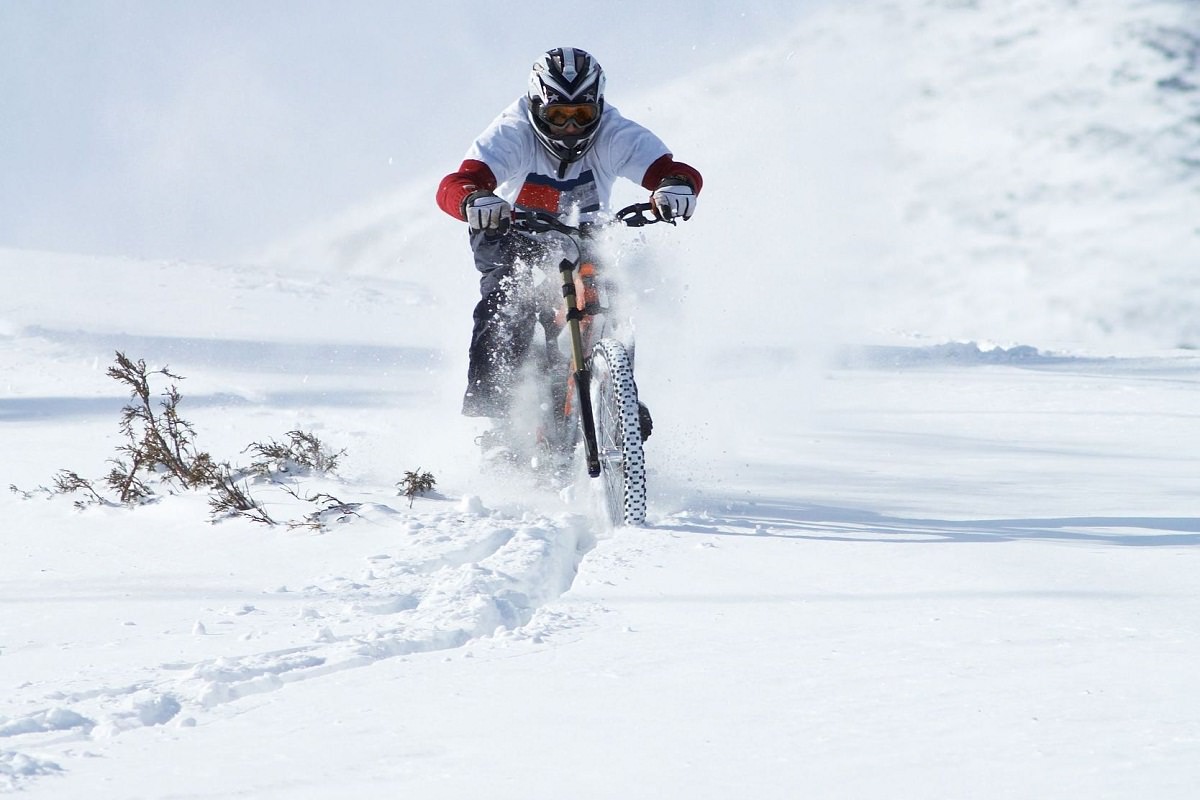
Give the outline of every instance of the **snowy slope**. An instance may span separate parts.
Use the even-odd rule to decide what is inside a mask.
[[[0,250],[0,275],[23,277],[0,301],[0,443],[8,492],[0,501],[0,788],[31,797],[598,797],[1191,797],[1200,773],[1200,706],[1192,684],[1200,649],[1195,448],[1200,444],[1196,342],[1200,85],[1196,5],[1163,1],[1085,7],[1059,0],[834,4],[798,13],[796,27],[732,59],[612,101],[652,127],[707,176],[699,215],[685,226],[648,228],[627,277],[640,294],[638,381],[658,423],[647,448],[652,496],[648,527],[610,531],[596,521],[585,489],[563,496],[478,471],[473,421],[457,417],[474,280],[460,228],[431,206],[435,174],[237,263],[170,262]],[[135,509],[74,505],[41,489],[63,467],[98,478],[115,452],[124,390],[104,374],[116,349],[181,375],[182,412],[212,455],[245,465],[247,444],[306,429],[346,454],[335,475],[299,475],[289,486],[302,497],[326,493],[350,505],[313,527],[210,520],[204,495],[180,491]],[[249,486],[276,520],[302,522],[315,506],[265,481]],[[437,475],[437,492],[409,504],[396,483],[417,468]]]
[[[934,319],[906,320],[904,325],[949,336],[1039,338],[1039,344],[1111,349],[1133,339],[1151,347],[1197,346],[1197,221],[1200,217],[1200,97],[1200,14],[1193,3],[1137,3],[1114,14],[1112,7],[1070,8],[1051,3],[1024,2],[995,7],[989,15],[964,3],[937,20],[942,47],[906,52],[906,64],[919,95],[904,107],[898,138],[910,178],[899,198],[904,235],[897,253],[878,277],[880,282],[955,300]],[[911,14],[909,26],[928,24]]]

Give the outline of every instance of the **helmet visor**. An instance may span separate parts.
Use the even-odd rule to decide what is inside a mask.
[[[542,106],[538,113],[542,120],[554,127],[563,127],[573,121],[577,127],[584,128],[596,121],[600,115],[600,108],[598,104],[592,103],[585,103],[581,104],[555,104]]]

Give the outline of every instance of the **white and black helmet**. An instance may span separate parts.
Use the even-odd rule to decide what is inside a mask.
[[[604,103],[605,76],[603,70],[593,56],[581,49],[565,47],[548,51],[533,64],[528,89],[529,117],[539,140],[554,157],[565,163],[574,162],[583,156],[592,145],[600,126]]]

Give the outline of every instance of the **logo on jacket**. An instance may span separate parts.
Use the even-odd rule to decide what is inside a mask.
[[[533,172],[528,175],[517,196],[515,206],[528,210],[541,210],[556,214],[562,214],[577,211],[581,213],[600,211],[599,194],[593,172],[586,169],[579,177],[569,180],[559,180]]]

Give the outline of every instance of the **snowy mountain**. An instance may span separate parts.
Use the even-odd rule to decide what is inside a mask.
[[[699,248],[713,263],[764,274],[786,265],[797,285],[797,304],[815,292],[838,292],[827,299],[856,318],[852,338],[890,333],[1017,342],[1074,350],[1197,346],[1197,220],[1200,216],[1200,13],[1192,3],[1152,2],[1101,10],[1041,1],[1012,4],[950,2],[838,4],[810,11],[792,33],[644,96],[619,99],[627,114],[652,121],[681,156],[708,155],[707,173],[721,190],[704,197],[717,220],[705,227]],[[394,196],[273,249],[267,260],[378,275],[422,274],[454,252],[454,237],[427,200],[440,172]],[[723,306],[727,290],[743,291],[749,303],[759,288],[748,280],[720,287],[714,303]],[[778,192],[795,220],[779,226],[771,195]],[[908,303],[890,302],[899,286]],[[747,259],[747,236],[757,243]],[[705,306],[706,319],[722,310]]]
[[[611,530],[598,521],[587,486],[559,493],[479,470],[475,422],[457,416],[475,282],[461,226],[433,207],[433,186],[461,153],[443,142],[404,186],[284,237],[271,232],[245,259],[211,263],[0,248],[0,438],[8,492],[0,506],[0,791],[47,798],[544,797],[1190,797],[1200,776],[1200,727],[1193,672],[1200,653],[1195,572],[1200,533],[1195,462],[1200,333],[1200,8],[1194,2],[863,2],[775,8],[775,29],[733,46],[748,29],[733,10],[681,25],[669,61],[635,83],[611,65],[610,101],[654,129],[707,178],[695,219],[630,237],[628,282],[638,295],[638,384],[657,421],[647,448],[651,497],[647,527]],[[60,469],[99,481],[124,442],[118,423],[129,392],[105,373],[117,351],[171,371],[198,447],[237,466],[250,464],[257,444],[307,430],[342,456],[334,473],[298,470],[245,484],[277,525],[211,516],[207,494],[159,486],[156,501],[128,508],[50,491]],[[659,21],[650,10],[594,24],[617,67],[646,61],[619,41]],[[721,58],[686,60],[688,37],[712,36],[722,23],[731,30]],[[434,493],[404,497],[405,472],[436,475]],[[458,75],[432,75],[422,97],[449,97]],[[486,124],[447,120],[448,137]]]

